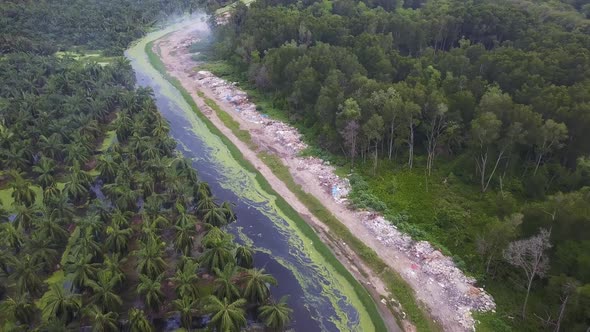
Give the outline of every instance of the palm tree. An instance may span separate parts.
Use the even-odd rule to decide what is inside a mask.
[[[248,268],[252,268],[253,264],[253,252],[251,248],[244,246],[239,246],[236,248],[235,257],[238,266],[248,269]]]
[[[111,224],[113,227],[116,226],[122,228],[127,228],[129,225],[129,219],[132,217],[133,213],[116,208],[117,209],[114,209],[111,215]]]
[[[197,299],[199,294],[199,289],[198,285],[199,279],[197,273],[198,267],[198,263],[191,259],[186,260],[181,268],[177,268],[175,274],[171,279],[175,286],[175,290],[178,297]]]
[[[136,251],[135,254],[137,257],[137,264],[136,266],[137,270],[140,274],[144,274],[154,278],[158,276],[163,273],[166,267],[166,263],[162,257],[163,246],[161,242],[158,242],[154,240],[150,240],[145,243],[142,243],[140,250]]]
[[[28,293],[24,293],[16,296],[17,297],[7,297],[0,305],[0,311],[14,319],[14,320],[23,324],[30,325],[35,319],[37,309],[31,298]]]
[[[100,172],[100,176],[104,181],[108,182],[112,182],[115,178],[117,170],[118,163],[113,155],[113,153],[110,153],[100,156],[97,161],[96,171]]]
[[[66,323],[71,322],[78,313],[81,307],[81,294],[75,294],[68,290],[66,290],[58,283],[49,285],[49,291],[44,294],[42,303],[42,312],[44,317],[48,318],[55,317],[66,322]]]
[[[204,196],[200,198],[199,197],[197,204],[197,210],[200,216],[204,215],[206,212],[212,209],[217,207],[217,206],[213,197],[211,196]]]
[[[269,328],[275,331],[279,331],[284,330],[286,326],[290,323],[291,317],[293,310],[287,306],[287,296],[282,296],[278,303],[274,301],[268,304],[261,306],[259,310],[259,318],[263,320],[265,325]]]
[[[147,307],[153,312],[157,312],[162,304],[164,299],[164,295],[161,289],[162,275],[159,276],[153,279],[146,275],[140,273],[139,278],[139,283],[137,287],[137,291],[142,297]]]
[[[210,326],[215,327],[217,331],[230,332],[238,331],[247,324],[243,307],[248,302],[244,299],[239,299],[231,303],[225,298],[221,300],[214,296],[210,296],[204,310],[213,314],[210,322]]]
[[[226,209],[221,207],[216,206],[214,207],[204,211],[203,218],[202,216],[203,221],[214,226],[220,227],[225,226],[228,222],[227,216],[226,213]]]
[[[91,155],[90,150],[82,141],[76,140],[72,141],[76,143],[66,144],[66,156],[65,160],[69,165],[80,164],[85,164],[89,160]]]
[[[26,243],[23,252],[30,254],[32,259],[34,263],[40,263],[43,270],[47,271],[51,271],[58,261],[59,253],[51,243],[50,239],[33,235]]]
[[[96,240],[89,226],[87,226],[88,228],[77,227],[71,235],[69,240],[71,244],[70,255],[77,259],[77,258],[89,256],[89,257],[93,258],[101,255],[102,253],[100,245]]]
[[[242,278],[242,282],[243,292],[244,297],[250,301],[250,302],[260,304],[266,301],[270,295],[269,285],[277,285],[277,282],[275,278],[269,274],[265,273],[265,269],[258,269],[254,268],[246,271]]]
[[[59,219],[64,220],[67,222],[71,221],[74,215],[74,206],[70,202],[67,196],[61,194],[61,191],[57,190],[58,196],[49,200],[49,202],[45,202],[47,207],[51,208],[51,217],[55,219]],[[46,189],[46,193],[47,192],[51,187]]]
[[[103,312],[100,308],[95,305],[92,305],[84,309],[84,316],[88,317],[88,318],[92,324],[92,332],[100,332],[119,331],[117,322],[118,314],[114,312]]]
[[[42,157],[38,164],[33,167],[33,171],[38,174],[37,181],[43,189],[55,185],[55,180],[54,175],[56,168],[55,162],[52,160],[45,157]]]
[[[119,283],[120,277],[114,275],[109,271],[103,270],[98,273],[98,277],[96,281],[92,280],[88,280],[86,284],[88,287],[92,289],[92,294],[90,297],[91,302],[98,305],[100,308],[106,311],[116,311],[123,302],[117,292],[117,284]]]
[[[54,133],[48,137],[41,135],[38,142],[39,147],[44,156],[51,158],[55,160],[62,160],[63,152],[62,137],[60,133]]]
[[[58,199],[63,196],[62,195],[61,190],[59,189],[55,186],[49,186],[43,190],[43,203],[46,205],[51,205],[51,202]],[[63,197],[67,198],[65,195]]]
[[[201,261],[202,265],[206,267],[210,271],[214,271],[214,268],[218,268],[220,269],[230,263],[235,263],[234,258],[232,253],[233,249],[233,244],[225,239],[220,241],[211,242],[201,257]]]
[[[220,206],[223,210],[225,214],[227,223],[231,223],[236,221],[237,220],[237,216],[233,210],[234,204],[230,203],[232,202],[224,201]]]
[[[116,281],[116,284],[121,284],[124,280],[126,276],[122,269],[122,265],[126,262],[127,258],[119,256],[119,254],[111,254],[109,255],[105,255],[104,259],[103,264],[104,271],[106,271],[110,273],[112,279]]]
[[[181,204],[176,203],[175,207],[178,213],[178,216],[176,220],[176,225],[181,227],[190,226],[194,227],[195,224],[197,220],[195,216],[187,212],[185,207]]]
[[[197,300],[193,298],[187,297],[182,297],[175,300],[172,303],[175,309],[180,313],[181,319],[181,324],[185,329],[190,329],[192,325],[192,318],[196,313],[198,306]]]
[[[17,252],[18,252],[23,244],[24,240],[24,236],[23,232],[21,228],[15,227],[13,223],[2,223],[0,226],[0,239],[1,243],[7,246]]]
[[[15,217],[14,222],[17,228],[25,232],[29,232],[32,228],[33,222],[37,217],[36,213],[37,213],[38,209],[34,206],[30,206],[18,204],[15,204],[14,209],[16,213]]]
[[[126,112],[119,112],[118,117],[114,120],[112,124],[112,128],[116,131],[117,138],[119,142],[125,142],[131,133],[131,129],[133,125],[133,121]]]
[[[106,231],[107,237],[105,243],[105,247],[113,252],[120,253],[125,253],[128,247],[128,243],[131,237],[133,232],[131,228],[126,228],[122,229],[116,225],[108,226]]]
[[[227,264],[222,271],[217,268],[213,268],[216,275],[215,284],[215,295],[219,298],[227,298],[230,300],[236,299],[240,297],[240,292],[236,284],[237,267],[232,264]]]
[[[9,184],[13,191],[12,196],[15,202],[15,203],[23,205],[29,207],[35,203],[36,194],[32,188],[31,182],[27,180],[22,177],[21,173],[14,171],[8,172],[12,179]]]
[[[33,295],[40,294],[42,286],[42,281],[40,273],[43,267],[43,263],[35,261],[29,254],[26,254],[14,260],[12,266],[12,273],[9,277],[11,281],[15,282],[18,292],[23,293],[29,293]]]
[[[144,311],[136,308],[131,308],[128,314],[129,318],[129,322],[130,332],[154,332],[155,330],[153,326],[150,322],[145,315]]]
[[[96,274],[100,265],[97,263],[92,263],[92,255],[88,254],[85,256],[75,256],[70,254],[64,266],[64,269],[67,274],[68,278],[72,280],[72,285],[78,288],[81,288],[89,283],[93,278]]]
[[[197,232],[194,225],[188,225],[183,227],[179,226],[175,226],[175,235],[174,242],[175,248],[181,252],[185,255],[189,255],[193,247],[194,241],[194,237],[196,236]]]
[[[35,224],[35,231],[40,237],[50,239],[52,243],[60,245],[66,243],[69,236],[69,233],[57,222],[53,219],[50,212],[46,210],[43,216],[40,221]]]

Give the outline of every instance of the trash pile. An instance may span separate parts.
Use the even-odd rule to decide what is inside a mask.
[[[342,178],[334,174],[335,169],[330,163],[316,157],[303,157],[298,159],[298,163],[297,170],[305,170],[316,176],[320,184],[325,190],[326,192],[330,194],[337,203],[342,204],[347,203],[347,196],[351,189],[349,181],[347,178]]]
[[[198,71],[195,77],[198,84],[211,90],[215,96],[217,100],[221,100],[232,105],[235,112],[239,113],[239,116],[245,120],[252,123],[261,124],[265,137],[271,137],[278,144],[274,145],[281,148],[280,154],[284,156],[295,156],[308,146],[302,140],[301,135],[298,130],[285,123],[269,119],[267,115],[260,112],[256,109],[256,105],[249,100],[247,93],[239,89],[235,83],[230,83],[214,75],[208,71]]]
[[[174,46],[172,47],[175,49],[185,49],[189,47],[193,44],[200,41],[202,39],[194,37],[192,38],[186,39],[182,41]]]
[[[467,276],[457,267],[450,257],[445,256],[426,241],[415,241],[409,236],[400,232],[395,226],[381,216],[376,216],[372,213],[364,212],[362,220],[363,224],[375,235],[376,239],[387,246],[392,247],[406,253],[408,258],[413,262],[412,269],[420,270],[432,278],[431,281],[438,283],[440,287],[444,289],[449,302],[453,304],[457,310],[456,320],[467,329],[473,328],[475,322],[471,315],[471,310],[484,311],[494,310],[496,305],[492,297],[482,288],[475,287],[476,279]]]

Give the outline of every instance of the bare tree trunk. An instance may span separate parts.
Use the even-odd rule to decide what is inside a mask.
[[[493,169],[488,179],[484,188],[483,189],[484,193],[488,188],[490,183],[493,177],[501,159],[502,159],[504,152],[504,150],[502,150],[498,156],[498,158],[497,158]]]
[[[375,145],[374,156],[373,176],[377,175],[376,174],[376,170],[378,158],[378,144],[376,141]]]
[[[539,154],[539,157],[538,155],[535,167],[533,174],[536,175],[537,172],[539,167],[542,160],[543,154]]]
[[[555,332],[559,332],[561,323],[565,310],[567,303],[569,299],[569,295],[565,297],[565,298],[562,302],[558,319],[556,325]]]
[[[522,318],[525,319],[526,317],[526,309],[530,291],[535,274],[533,274],[529,277],[528,288],[527,286],[527,291],[524,302],[522,310]]]
[[[489,271],[491,263],[493,256],[493,254],[490,254],[488,257],[486,265],[486,275],[490,274],[489,273]]]
[[[390,160],[392,159],[393,143],[394,125],[394,121],[391,122],[390,135],[389,148],[388,159]]]
[[[408,165],[411,170],[413,168],[413,164],[414,144],[414,135],[413,118],[410,122],[410,127],[409,125],[410,133],[408,142],[409,152]]]

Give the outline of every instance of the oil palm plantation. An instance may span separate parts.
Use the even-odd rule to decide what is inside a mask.
[[[206,311],[212,314],[210,326],[221,332],[236,332],[238,331],[247,324],[244,307],[247,302],[245,299],[241,299],[231,302],[226,298],[222,300],[214,296],[207,297],[207,304],[204,306]]]
[[[264,305],[259,308],[259,318],[264,322],[265,326],[275,331],[280,331],[284,330],[286,326],[290,323],[291,317],[293,310],[287,306],[287,296],[283,296],[278,302],[271,301],[271,302]]]

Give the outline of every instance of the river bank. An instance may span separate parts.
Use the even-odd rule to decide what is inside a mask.
[[[272,292],[277,295],[290,294],[289,304],[295,307],[295,319],[293,327],[297,330],[315,331],[320,330],[384,331],[386,328],[368,294],[343,267],[338,263],[316,235],[282,197],[276,193],[254,167],[243,159],[238,149],[200,112],[194,101],[178,83],[164,72],[164,67],[157,57],[148,58],[145,52],[150,42],[187,25],[179,24],[148,35],[127,52],[138,75],[139,84],[154,88],[159,109],[171,124],[171,134],[179,143],[179,149],[189,158],[193,159],[193,164],[200,176],[212,184],[212,191],[221,199],[237,202],[238,219],[232,231],[240,241],[252,246],[263,255],[262,266],[274,275],[278,273],[270,269],[281,268],[278,275],[279,287]],[[195,20],[196,24],[203,24],[202,20]]]

